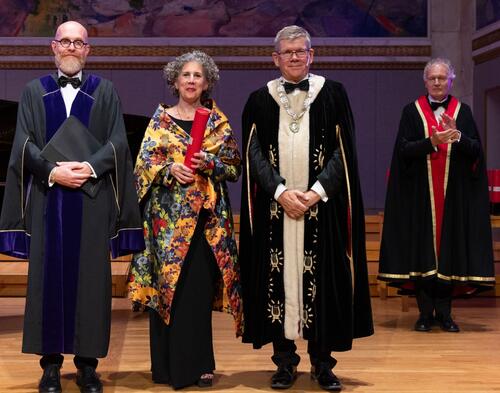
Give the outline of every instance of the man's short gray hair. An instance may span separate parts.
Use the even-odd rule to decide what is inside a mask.
[[[305,38],[307,42],[307,49],[311,49],[311,38],[309,33],[303,28],[299,26],[295,25],[291,25],[285,27],[278,32],[275,37],[274,42],[275,51],[278,52],[280,51],[280,40],[293,40],[297,38]]]
[[[423,78],[425,82],[427,79],[427,74],[430,68],[435,65],[443,65],[447,67],[448,69],[448,79],[454,80],[456,76],[455,71],[449,59],[443,58],[441,58],[437,57],[439,58],[434,58],[428,61],[424,69],[423,74]]]
[[[207,53],[197,50],[193,50],[193,51],[185,53],[177,57],[166,65],[163,69],[164,78],[169,86],[173,94],[177,97],[180,95],[175,87],[175,84],[185,64],[193,61],[198,63],[202,66],[204,75],[208,83],[208,88],[202,95],[201,99],[203,100],[208,98],[211,91],[219,79],[219,70],[213,59]]]

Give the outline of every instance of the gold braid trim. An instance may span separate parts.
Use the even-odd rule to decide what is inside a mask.
[[[349,235],[350,239],[349,243],[349,247],[347,251],[347,256],[349,261],[351,273],[352,289],[353,294],[354,292],[355,281],[354,278],[354,269],[353,252],[352,248],[353,244],[352,237],[352,203],[349,177],[349,173],[347,164],[345,154],[343,143],[339,125],[337,123],[336,128],[336,136],[339,143],[341,149],[344,169],[345,174],[346,178],[346,183],[348,195],[348,204],[350,223],[350,228]]]
[[[253,222],[252,218],[253,216],[251,199],[250,180],[250,170],[249,149],[250,143],[255,130],[256,130],[256,126],[253,122],[252,126],[247,144],[246,148],[246,152],[245,161],[246,159],[247,189],[248,209],[250,228],[251,233],[253,236]]]
[[[464,276],[459,276],[455,275],[449,276],[438,273],[436,269],[425,272],[411,272],[408,274],[395,274],[379,273],[378,276],[382,278],[393,279],[409,279],[413,277],[426,277],[434,275],[443,280],[452,281],[452,280],[464,282],[468,281],[483,282],[487,285],[494,285],[495,281],[495,277]]]

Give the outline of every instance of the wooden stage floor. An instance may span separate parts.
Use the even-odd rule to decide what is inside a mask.
[[[373,337],[356,340],[353,351],[335,354],[339,362],[334,371],[344,383],[343,392],[388,392],[399,393],[410,392],[429,393],[460,392],[477,393],[500,392],[500,299],[490,298],[479,298],[454,302],[454,315],[462,330],[459,334],[441,332],[437,327],[430,333],[418,333],[411,330],[418,312],[412,298],[410,312],[401,312],[400,298],[390,298],[385,301],[372,297],[376,332]],[[128,393],[148,391],[155,392],[172,391],[168,386],[154,385],[151,381],[149,370],[148,322],[146,315],[130,313],[128,299],[114,299],[112,335],[109,356],[101,362],[98,370],[105,385],[105,392]],[[257,352],[234,338],[231,318],[226,314],[214,313],[214,337],[217,367],[215,385],[212,389],[186,388],[181,391],[256,392],[274,391],[269,388],[269,380],[273,370],[273,365],[270,360],[270,345]],[[0,298],[0,393],[13,393],[36,392],[40,370],[37,356],[20,354],[24,298]],[[309,378],[309,365],[304,341],[298,341],[302,361],[299,367],[299,377],[293,388],[286,392],[322,391]],[[63,392],[79,392],[74,381],[75,369],[71,357],[67,357],[62,373]]]

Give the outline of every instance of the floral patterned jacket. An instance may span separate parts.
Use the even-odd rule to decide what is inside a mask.
[[[204,208],[210,212],[205,228],[205,236],[212,249],[221,273],[222,281],[214,302],[214,309],[231,313],[235,320],[237,336],[242,334],[242,307],[238,257],[232,215],[225,181],[237,181],[241,171],[241,157],[227,118],[218,108],[212,99],[206,105],[211,111],[205,132],[202,148],[207,154],[208,163],[204,169],[195,173],[195,181],[186,187],[181,185],[168,173],[171,163],[182,163],[191,137],[173,121],[166,112],[167,106],[160,104],[147,127],[135,167],[136,188],[140,202],[145,203],[143,224],[146,250],[134,256],[129,276],[129,298],[157,311],[168,325],[174,295],[179,276],[196,226],[200,210]]]

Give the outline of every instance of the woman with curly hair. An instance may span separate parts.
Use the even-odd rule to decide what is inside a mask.
[[[219,78],[218,69],[212,58],[200,51],[193,51],[180,56],[164,67],[164,77],[178,99],[174,106],[160,104],[146,129],[135,168],[136,183],[139,199],[143,207],[143,221],[146,250],[134,256],[129,277],[129,296],[135,304],[149,308],[152,381],[179,388],[195,384],[202,387],[211,386],[215,364],[212,341],[211,309],[227,311],[233,315],[237,334],[241,336],[242,316],[238,258],[226,181],[236,182],[241,172],[241,158],[228,119],[208,95]],[[183,162],[191,140],[190,133],[196,109],[206,107],[210,112],[204,135],[201,151],[193,155],[191,168]]]

